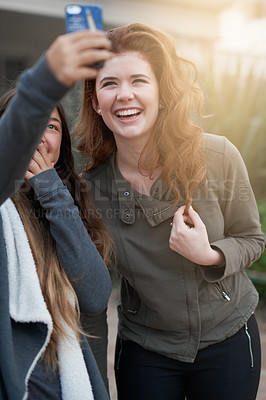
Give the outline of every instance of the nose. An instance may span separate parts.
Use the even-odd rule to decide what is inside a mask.
[[[46,150],[48,146],[45,134],[43,134],[43,136],[41,138],[40,143],[41,143],[45,146]]]
[[[134,94],[130,85],[126,84],[120,86],[117,96],[117,100],[122,101],[132,100],[134,98]]]
[[[46,140],[45,133],[44,133],[41,138],[40,143],[44,143],[42,144],[46,143]]]

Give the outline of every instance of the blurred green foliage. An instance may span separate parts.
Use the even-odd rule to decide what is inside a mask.
[[[260,75],[256,72],[255,67],[249,69],[249,71],[243,71],[244,67],[240,59],[234,68],[228,68],[222,71],[215,66],[212,59],[208,66],[200,75],[201,85],[205,89],[206,104],[202,114],[211,116],[202,119],[201,124],[205,131],[226,136],[238,149],[242,155],[248,170],[251,183],[257,199],[263,233],[266,233],[266,119],[266,75]],[[260,300],[266,301],[266,250],[261,256],[248,270],[249,275],[260,295]]]
[[[211,116],[203,119],[201,123],[205,131],[226,136],[238,149],[241,153],[247,167],[256,198],[266,198],[266,192],[266,112],[266,75],[258,74],[254,68],[249,68],[249,70],[244,72],[244,64],[239,60],[235,67],[219,71],[217,66],[215,67],[214,62],[210,60],[209,64],[200,75],[201,85],[205,89],[206,104],[202,114]]]

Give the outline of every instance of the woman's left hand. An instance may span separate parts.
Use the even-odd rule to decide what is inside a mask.
[[[172,225],[171,236],[170,234],[169,245],[171,250],[175,251],[196,264],[205,265],[223,265],[225,261],[224,255],[218,250],[212,249],[210,245],[207,232],[206,227],[197,212],[190,207],[188,211],[188,215],[184,215],[185,206],[181,206],[175,213]]]
[[[38,146],[37,150],[34,152],[32,160],[31,160],[25,175],[25,177],[27,180],[40,173],[46,170],[50,169],[54,167],[54,164],[50,159],[46,149],[43,143],[41,142]]]

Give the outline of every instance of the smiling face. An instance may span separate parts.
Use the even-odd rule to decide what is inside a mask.
[[[61,119],[57,110],[58,109],[54,109],[51,115],[45,131],[41,139],[45,147],[47,152],[50,159],[55,165],[57,161],[58,161],[60,153],[60,149],[62,138],[62,128]]]
[[[154,73],[149,63],[137,52],[125,52],[115,56],[106,62],[96,78],[96,98],[94,102],[94,107],[96,111],[100,113],[105,123],[114,135],[116,142],[123,140],[135,140],[141,141],[141,145],[145,145],[153,130],[153,128],[158,116],[159,100],[159,87]]]

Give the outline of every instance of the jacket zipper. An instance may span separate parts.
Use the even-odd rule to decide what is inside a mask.
[[[135,315],[137,312],[136,308],[135,310],[133,310],[127,309],[127,313],[128,312]]]
[[[217,282],[218,283],[214,284],[217,289],[224,299],[226,299],[228,302],[231,301],[231,297],[223,290],[223,285],[222,287],[221,283]]]
[[[254,360],[252,348],[252,343],[250,333],[249,335],[248,326],[246,322],[245,324],[245,332],[247,336],[249,345],[249,349],[251,362],[251,368],[255,367],[254,366]]]
[[[229,295],[224,291],[221,292],[223,297],[229,302],[231,299]]]

